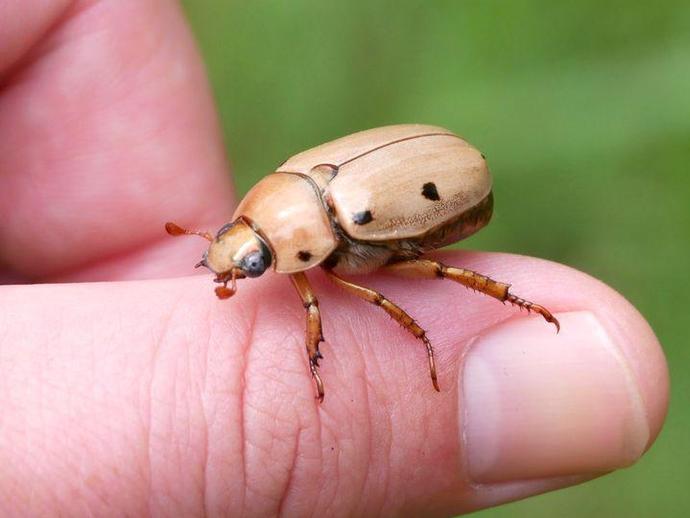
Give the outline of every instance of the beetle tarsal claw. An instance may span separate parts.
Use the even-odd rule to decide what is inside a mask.
[[[310,358],[309,362],[310,370],[311,374],[316,386],[317,392],[316,399],[321,403],[323,402],[325,394],[323,383],[321,378],[318,372],[318,366],[317,359],[311,360]]]
[[[508,293],[504,302],[506,301],[516,306],[521,310],[525,308],[529,314],[533,312],[543,317],[545,321],[554,325],[558,334],[560,330],[560,324],[556,317],[554,317],[550,311],[543,306],[531,302],[516,296],[512,294]]]

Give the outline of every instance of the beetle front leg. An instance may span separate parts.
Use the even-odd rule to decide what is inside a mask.
[[[319,401],[322,402],[324,398],[324,389],[322,380],[318,372],[318,360],[324,358],[319,350],[319,344],[323,339],[320,311],[318,305],[318,301],[311,287],[305,274],[302,272],[290,275],[291,280],[301,298],[306,311],[306,347],[308,354],[310,366],[310,370],[315,382]]]
[[[381,307],[390,316],[404,328],[424,343],[427,351],[428,361],[431,379],[434,389],[440,392],[438,382],[433,348],[428,338],[424,329],[406,312],[377,291],[349,282],[339,277],[333,272],[327,269],[323,269],[327,274],[335,283],[346,291],[366,301]]]
[[[467,287],[495,298],[503,302],[508,302],[521,308],[525,308],[528,312],[532,311],[541,315],[546,321],[555,325],[557,332],[560,331],[560,325],[557,319],[544,307],[516,296],[509,291],[510,285],[505,283],[499,282],[471,270],[449,266],[436,261],[421,259],[416,259],[392,264],[385,267],[387,271],[400,276],[411,278],[448,279],[459,283]]]

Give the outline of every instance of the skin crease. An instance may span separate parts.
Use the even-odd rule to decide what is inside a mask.
[[[423,348],[377,309],[335,290],[318,271],[310,276],[321,302],[326,340],[321,372],[327,390],[324,405],[317,405],[304,353],[304,312],[287,278],[272,274],[240,282],[235,298],[218,302],[208,275],[161,280],[116,281],[187,275],[206,244],[200,239],[170,239],[161,225],[171,218],[212,231],[230,218],[232,189],[203,68],[177,4],[168,1],[56,2],[0,1],[0,11],[22,21],[0,35],[0,279],[25,280],[42,284],[0,287],[0,466],[0,514],[161,515],[241,514],[453,515],[591,479],[596,473],[490,484],[473,484],[468,473],[468,453],[460,440],[464,417],[458,414],[462,365],[474,340],[502,322],[520,319],[516,311],[447,282],[400,280],[380,274],[361,279],[408,310],[428,331],[437,353],[441,394],[431,390]],[[588,276],[546,261],[510,255],[448,252],[435,257],[512,282],[516,292],[556,311],[590,310],[620,348],[643,409],[651,446],[664,420],[668,396],[666,365],[658,343],[644,320],[619,294]],[[55,281],[105,281],[59,284]]]

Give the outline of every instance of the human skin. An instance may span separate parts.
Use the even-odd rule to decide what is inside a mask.
[[[248,515],[453,515],[575,484],[634,463],[652,444],[662,426],[669,398],[666,363],[655,336],[640,314],[616,292],[583,273],[543,260],[503,254],[440,252],[434,257],[511,282],[516,293],[551,308],[562,322],[561,334],[541,320],[445,281],[408,281],[378,274],[357,280],[382,291],[417,318],[436,347],[441,393],[431,389],[424,348],[377,309],[336,290],[318,271],[311,275],[323,312],[325,339],[321,372],[327,390],[324,404],[317,403],[304,352],[304,311],[287,278],[269,273],[241,283],[233,299],[217,301],[209,275],[185,277],[205,246],[201,239],[169,239],[161,225],[168,220],[212,230],[228,220],[235,203],[216,117],[201,62],[178,6],[170,1],[130,0],[91,2],[0,0],[0,19],[17,21],[0,31],[0,276],[7,284],[0,289],[0,515]]]

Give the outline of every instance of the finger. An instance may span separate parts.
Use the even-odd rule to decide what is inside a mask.
[[[381,459],[399,477],[386,480],[385,491],[392,502],[407,500],[412,516],[438,506],[448,514],[468,512],[580,482],[633,463],[652,444],[662,424],[668,403],[668,374],[660,346],[645,321],[622,297],[597,281],[565,267],[529,258],[491,254],[442,254],[443,261],[489,274],[495,279],[514,283],[511,291],[555,310],[563,328],[559,335],[539,317],[530,317],[444,280],[401,283],[392,278],[374,281],[377,288],[408,311],[426,328],[439,358],[440,401],[428,397],[433,393],[426,369],[423,347],[409,338],[405,341],[417,351],[414,361],[400,347],[400,339],[407,335],[384,323],[351,318],[360,301],[340,313],[350,326],[337,322],[323,349],[327,360],[339,363],[344,349],[364,333],[364,344],[372,344],[361,359],[362,376],[368,380],[368,400],[391,402],[379,418],[398,446]],[[331,376],[325,361],[321,372],[327,387],[326,399],[332,397]],[[326,320],[330,314],[327,299],[320,304]],[[370,308],[368,318],[382,318],[376,308]],[[342,329],[356,330],[342,339]],[[349,374],[342,386],[353,385]],[[347,368],[336,366],[336,377]],[[414,464],[414,475],[407,467]]]
[[[103,279],[163,276],[189,271],[188,255],[173,250],[196,251],[194,244],[186,240],[168,241],[162,225],[173,218],[189,226],[215,226],[227,219],[232,210],[232,195],[216,116],[201,62],[177,2],[158,0],[126,0],[115,2],[34,2],[35,10],[26,2],[11,3],[9,9],[21,11],[14,29],[0,32],[0,74],[3,79],[0,94],[0,200],[0,265],[32,279]]]
[[[45,34],[70,6],[70,0],[57,0],[48,2],[5,0],[1,5],[3,20],[11,20],[15,23],[3,23],[3,31],[0,35],[0,73],[0,79],[7,78],[7,72],[12,70],[31,49],[35,42],[42,38]]]
[[[0,404],[3,408],[2,440],[15,446],[0,453],[13,498],[2,500],[3,510],[33,514],[48,508],[70,514],[77,501],[97,513],[115,508],[123,514],[243,513],[249,515],[324,515],[336,509],[344,514],[443,515],[466,512],[578,482],[633,463],[653,443],[665,415],[669,388],[665,362],[655,337],[640,315],[616,293],[589,277],[559,265],[517,256],[450,253],[443,256],[444,262],[471,268],[513,283],[513,290],[556,311],[563,328],[557,336],[545,323],[444,281],[412,282],[391,278],[366,278],[418,319],[437,349],[441,394],[430,387],[423,347],[373,307],[338,292],[322,279],[315,282],[324,321],[321,372],[327,391],[323,405],[316,402],[304,352],[304,312],[288,281],[275,275],[241,282],[237,295],[227,301],[213,300],[212,283],[203,278],[114,284],[8,287],[0,291],[2,338]],[[24,488],[31,488],[31,498],[21,498]]]

